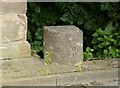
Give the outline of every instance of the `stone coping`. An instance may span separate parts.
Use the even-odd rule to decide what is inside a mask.
[[[2,76],[3,81],[9,81],[23,79],[38,77],[43,76],[43,77],[45,76],[49,76],[57,74],[61,74],[74,73],[79,72],[77,73],[82,73],[92,71],[101,70],[99,71],[110,69],[117,69],[118,67],[118,59],[102,60],[86,61],[83,62],[83,63],[76,66],[68,65],[63,65],[57,64],[53,63],[55,64],[46,65],[43,60],[39,60],[38,58],[32,57],[30,58],[14,59],[6,60],[2,60]]]

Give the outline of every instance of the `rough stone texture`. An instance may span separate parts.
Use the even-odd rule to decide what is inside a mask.
[[[78,67],[66,65],[62,65],[56,64],[45,65],[45,64],[42,60],[41,61],[39,57],[39,59],[34,57],[30,57],[30,58],[19,59],[19,58],[7,60],[3,60],[2,67],[3,71],[2,69],[2,75],[3,79],[1,79],[5,81],[8,80],[12,80],[22,78],[31,77],[47,75],[60,74],[75,72],[82,71],[82,69]]]
[[[45,85],[52,86],[52,83],[54,83],[58,85],[68,84],[71,85],[75,83],[77,84],[82,83],[96,81],[98,82],[98,80],[103,82],[101,83],[105,83],[104,79],[105,80],[109,80],[110,79],[114,80],[114,78],[118,78],[118,73],[119,69],[113,65],[110,65],[113,63],[117,61],[118,63],[118,60],[117,59],[101,60],[87,61],[83,61],[82,68],[83,66],[82,71],[79,71],[76,69],[73,70],[73,66],[67,66],[66,68],[66,65],[51,64],[47,65],[44,64],[42,59],[34,57],[29,57],[31,58],[27,58],[17,59],[19,58],[7,60],[1,60],[3,61],[2,66],[2,78],[3,84],[10,86],[11,85],[15,86],[17,85],[21,86],[25,85],[32,86],[41,86]],[[85,68],[87,70],[84,70]],[[54,82],[52,81],[53,79],[54,81]],[[71,69],[66,69],[69,68]],[[69,71],[70,70],[72,71]]]
[[[49,27],[45,27],[44,32],[44,56],[46,60],[50,60],[54,63],[55,61],[55,63],[64,64],[70,64],[79,65],[79,63],[83,61],[83,35],[82,31],[78,28],[74,26],[47,26]]]
[[[31,53],[30,45],[26,40],[27,23],[26,11],[27,9],[27,0],[0,0],[0,59],[17,58],[19,58],[30,57]]]
[[[12,13],[16,13],[21,14],[26,13],[27,7],[27,5],[26,0],[21,0],[23,1],[19,0],[0,0],[0,6],[1,10],[0,8],[0,14]],[[17,1],[21,1],[22,2],[17,2]]]
[[[0,43],[2,40],[2,31],[1,33],[2,26],[0,26]],[[2,25],[2,20],[0,18],[0,25]],[[1,55],[1,54],[0,53],[0,55]]]
[[[6,81],[3,81],[3,86],[71,86],[76,84],[76,85],[78,84],[80,86],[80,84],[88,86],[109,86],[109,85],[105,85],[109,83],[112,87],[108,87],[109,88],[113,88],[113,85],[114,86],[119,86],[118,74],[118,70],[120,69],[114,68],[116,69],[111,69],[99,70],[95,71],[79,72],[70,73],[62,74],[58,74],[43,76],[37,76],[25,78],[26,77],[18,77],[17,79],[11,80],[11,81],[7,79]],[[114,87],[115,88],[120,88],[118,87]],[[69,88],[73,88],[75,87],[71,87]],[[87,87],[83,87],[82,88],[85,88]],[[63,87],[59,87],[61,88]],[[79,88],[81,87],[78,87]]]
[[[29,43],[26,41],[19,41],[17,42],[13,42],[0,44],[0,55],[1,53],[0,59],[5,59],[16,58],[29,57],[30,57],[31,53],[30,55],[31,52]]]
[[[21,40],[26,40],[26,32],[27,28],[26,30],[27,26],[26,28],[27,20],[26,22],[27,19],[25,15],[23,14],[18,14],[20,15],[14,14],[7,14],[5,15],[0,15],[0,19],[2,19],[2,24],[0,24],[0,29],[1,27],[0,31],[0,35],[2,35],[2,37],[0,39],[0,43],[9,42],[11,42]]]
[[[2,61],[0,61],[0,88],[2,87]]]

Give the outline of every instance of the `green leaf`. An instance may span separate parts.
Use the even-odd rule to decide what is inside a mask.
[[[114,9],[110,3],[103,3],[101,6],[101,10],[104,10],[102,11],[107,10],[113,10]]]
[[[110,22],[112,23],[109,23],[105,29],[105,32],[112,33],[114,29],[113,25],[111,24],[114,22]]]
[[[86,29],[90,29],[91,28],[91,24],[90,21],[86,21],[84,24],[84,28]]]
[[[92,36],[97,37],[99,36],[99,33],[95,32]]]
[[[90,49],[91,52],[95,51],[93,50],[95,49]]]
[[[102,44],[98,44],[99,49],[100,48],[103,48],[105,46]]]
[[[35,9],[36,13],[42,12],[41,11],[41,10],[39,6],[36,6]]]
[[[99,41],[104,41],[104,38],[100,37],[96,39]]]
[[[96,31],[100,34],[103,35],[104,33],[104,31],[100,28]]]
[[[97,44],[98,42],[96,38],[94,38],[91,43],[93,44]]]
[[[77,20],[78,20],[77,23],[78,25],[82,25],[84,22],[84,18],[81,16],[79,16]]]
[[[66,13],[60,18],[63,22],[64,21],[68,20],[68,13]]]
[[[77,24],[80,25],[82,25],[84,22],[84,20],[80,19],[82,20],[78,20]]]
[[[108,49],[111,50],[112,48],[110,45]]]
[[[94,45],[93,47],[95,50],[99,49],[98,45]]]
[[[32,36],[30,31],[27,31],[27,37],[30,42],[32,42]]]
[[[106,41],[105,44],[106,46],[112,44],[110,42]]]
[[[102,58],[102,53],[98,52],[96,54],[98,58]]]
[[[86,50],[88,53],[90,51],[90,47],[87,47]]]
[[[67,22],[71,24],[71,26],[74,22],[72,20],[68,19],[67,18]]]
[[[108,54],[108,50],[105,49],[103,52],[105,52],[103,53],[107,55]]]

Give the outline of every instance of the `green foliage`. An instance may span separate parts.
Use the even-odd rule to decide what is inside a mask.
[[[84,51],[86,51],[85,58],[86,58],[90,57],[91,59],[93,54],[94,58],[95,57],[104,57],[103,54],[106,57],[119,57],[118,55],[114,54],[115,55],[110,54],[111,50],[115,52],[114,53],[119,52],[120,42],[120,22],[119,24],[120,16],[120,3],[115,3],[111,2],[101,3],[100,2],[96,3],[87,3],[67,2],[56,2],[52,3],[44,2],[46,3],[41,2],[33,3],[34,2],[29,2],[28,5],[28,9],[27,13],[28,19],[28,40],[30,43],[32,47],[32,49],[36,50],[36,51],[43,59],[43,27],[45,26],[68,25],[74,25],[78,27],[82,30],[83,30],[84,36]],[[94,49],[94,51],[90,51],[91,49],[88,51],[88,48],[85,47],[90,47]],[[89,54],[88,55],[89,52],[92,53],[92,55]],[[110,49],[108,48],[111,47]]]
[[[87,47],[85,52],[84,53],[84,59],[86,60],[87,59],[88,60],[92,60],[94,58],[93,53],[94,49],[90,49],[90,47]]]
[[[51,25],[55,25],[56,23],[56,21],[59,17],[60,16],[56,13],[58,12],[56,7],[55,9],[54,6],[51,6],[55,3],[30,3],[32,2],[28,3],[28,10],[27,14],[28,18],[28,41],[30,42],[32,49],[36,50],[36,51],[43,59],[43,27],[47,25],[47,26]]]
[[[98,29],[93,35],[93,40],[92,41],[94,52],[93,51],[94,55],[95,56],[99,58],[105,58],[103,57],[108,58],[119,58],[120,56],[120,52],[119,47],[120,47],[117,41],[120,41],[115,39],[116,34],[117,34],[119,33],[112,34],[107,32],[100,29]]]

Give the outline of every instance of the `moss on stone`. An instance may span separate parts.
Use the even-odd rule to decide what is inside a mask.
[[[51,74],[51,73],[50,69],[42,68],[38,70],[38,75],[47,75]]]
[[[46,51],[45,54],[45,58],[44,56],[45,59],[44,60],[45,64],[51,64],[52,60],[52,55],[50,51]]]
[[[82,72],[82,67],[81,69],[83,62],[84,61],[81,61],[77,63],[73,66],[77,67],[76,71],[81,72]]]

